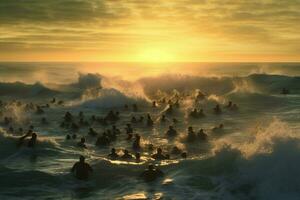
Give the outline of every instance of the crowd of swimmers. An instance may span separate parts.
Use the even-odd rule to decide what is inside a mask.
[[[106,156],[112,160],[122,160],[140,162],[141,160],[141,152],[143,149],[141,142],[142,138],[141,135],[135,132],[131,124],[144,124],[148,127],[152,127],[156,122],[150,114],[146,114],[145,116],[132,116],[129,124],[128,122],[124,128],[124,132],[119,129],[116,125],[116,123],[121,117],[119,111],[110,110],[104,117],[101,117],[93,115],[88,119],[83,112],[79,112],[78,116],[75,116],[69,112],[65,113],[60,124],[61,128],[69,129],[72,134],[66,134],[66,140],[78,140],[76,132],[83,127],[88,127],[87,136],[95,138],[95,146],[106,146],[110,145],[119,138],[119,135],[126,135],[126,140],[132,142],[133,154],[127,149],[123,149],[121,156],[115,148],[112,148],[110,153]],[[172,116],[180,106],[179,100],[172,101],[170,100],[161,99],[159,102],[153,101],[152,105],[153,109],[157,107],[159,103],[168,103],[163,113],[159,116],[159,120],[162,124],[166,122],[168,117]],[[163,160],[170,159],[170,154],[177,155],[184,159],[187,158],[188,153],[174,145],[170,153],[164,153],[162,148],[156,146],[156,152],[149,157],[154,160]],[[89,174],[94,170],[85,162],[85,158],[81,156],[79,161],[73,166],[72,171],[78,179],[87,179]],[[37,140],[37,133],[34,132],[34,128],[32,125],[29,130],[22,136],[18,140],[18,146],[26,145],[28,147],[32,148],[36,146]],[[188,126],[185,141],[190,143],[197,141],[206,141],[208,137],[203,128],[195,132],[192,126]],[[148,169],[140,175],[147,181],[152,180],[154,176],[158,177],[163,175],[163,173],[153,165],[149,165]],[[33,105],[35,104],[27,104],[26,107],[35,110],[36,114],[40,115],[45,113],[45,108],[49,108],[51,104],[56,104],[63,105],[62,101],[57,101],[54,97],[50,102],[50,103],[43,106]],[[177,130],[171,124],[165,134],[166,138],[173,138],[179,135]],[[206,116],[203,110],[194,108],[190,113],[190,117],[195,118],[200,118]],[[94,122],[104,126],[110,126],[112,127],[99,134],[92,126]],[[82,136],[77,143],[77,146],[84,149],[87,149],[86,138]],[[229,101],[225,108],[225,109],[236,110],[238,109],[237,105]],[[214,114],[222,114],[221,106],[218,103],[213,109]],[[4,117],[4,124],[8,125],[12,124],[13,118],[9,117]],[[221,124],[218,126],[213,128],[212,131],[216,132],[222,130],[225,125]],[[135,112],[140,110],[136,104],[132,104],[131,109]],[[41,117],[41,124],[48,124],[46,117]],[[204,98],[204,94],[200,93],[195,97],[199,100]],[[149,144],[147,149],[152,150],[155,149],[153,145]],[[174,124],[179,123],[177,119],[173,117],[172,121]],[[126,110],[130,109],[130,106],[124,104],[124,109]],[[10,131],[14,131],[13,127],[10,125]],[[23,134],[23,128],[18,130]]]

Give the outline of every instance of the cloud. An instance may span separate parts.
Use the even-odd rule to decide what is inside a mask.
[[[181,43],[180,47],[191,46],[187,44],[201,44],[206,43],[217,52],[229,50],[224,46],[229,45],[232,52],[249,51],[253,53],[260,53],[263,45],[267,51],[277,51],[281,49],[283,55],[290,52],[299,53],[300,37],[300,1],[262,0],[177,0],[170,1],[160,0],[76,0],[0,0],[0,51],[13,50],[48,49],[54,50],[81,49],[93,51],[108,49],[119,52],[118,48],[126,50],[125,46],[137,47],[145,44],[150,45],[154,43],[167,45],[167,43]],[[184,51],[194,51],[203,52],[203,48],[190,47]]]

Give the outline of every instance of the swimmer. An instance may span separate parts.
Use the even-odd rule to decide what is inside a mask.
[[[117,149],[113,148],[112,147],[111,152],[108,156],[110,159],[115,160],[119,158],[119,156],[116,152],[116,150]]]
[[[145,180],[143,181],[150,182],[156,180],[158,178],[163,176],[164,175],[162,171],[158,169],[156,169],[155,170],[154,165],[150,164],[148,167],[148,169],[146,169],[140,176]]]
[[[80,142],[77,143],[78,146],[82,148],[85,148],[86,150],[87,147],[85,143],[85,141],[86,141],[84,137],[82,137],[80,141]]]
[[[79,162],[76,162],[73,166],[71,170],[71,172],[75,174],[76,178],[80,180],[87,180],[89,176],[89,174],[93,172],[93,170],[91,166],[89,164],[85,163],[85,157],[81,156],[80,157]]]
[[[167,131],[166,135],[170,137],[173,137],[177,135],[177,131],[172,127],[174,126],[169,126],[169,130]]]
[[[162,160],[167,159],[165,155],[162,154],[162,150],[163,149],[159,148],[157,149],[157,153],[152,155],[151,157],[156,160]]]

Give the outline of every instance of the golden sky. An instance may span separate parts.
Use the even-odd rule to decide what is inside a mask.
[[[0,61],[140,61],[144,62],[211,61],[300,61],[300,0],[0,0]]]

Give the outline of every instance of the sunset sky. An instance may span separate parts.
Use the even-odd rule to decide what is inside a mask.
[[[140,61],[144,62],[213,61],[300,61],[300,0],[148,0],[0,0],[0,61]]]

